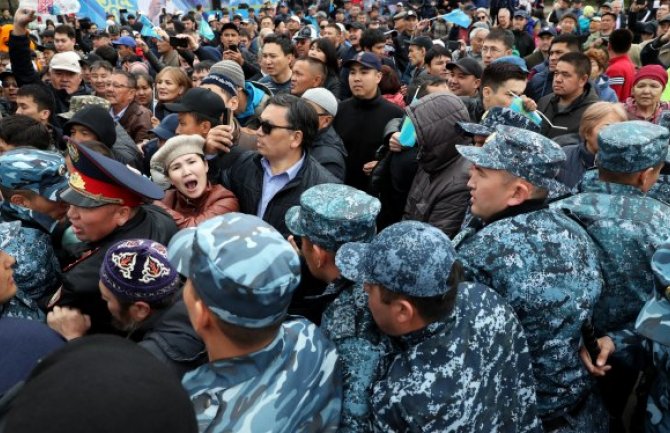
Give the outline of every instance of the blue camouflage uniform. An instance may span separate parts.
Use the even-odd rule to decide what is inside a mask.
[[[393,339],[397,353],[393,355],[386,376],[374,386],[372,399],[374,432],[542,432],[537,416],[535,391],[530,357],[522,328],[512,311],[496,293],[480,284],[462,283],[456,287],[451,285],[449,275],[456,259],[456,254],[448,237],[440,230],[423,222],[405,221],[389,226],[370,243],[346,243],[336,253],[336,264],[346,278],[354,281],[381,285],[383,289],[406,297],[410,300],[421,298],[434,300],[448,306],[455,297],[455,307],[445,311],[442,317],[430,321],[422,328]],[[380,303],[380,293],[373,294],[371,288],[370,301]],[[377,322],[391,319],[375,317]]]
[[[44,320],[45,316],[32,300],[26,296],[17,289],[16,293],[9,299],[4,302],[0,302],[0,320],[5,317],[22,318],[36,320]],[[16,242],[17,235],[19,236],[21,229],[21,221],[8,222],[0,223],[0,250],[6,253],[12,243]]]
[[[535,199],[507,209],[485,222],[475,217],[454,239],[454,245],[464,266],[467,278],[489,286],[505,298],[515,311],[525,330],[533,363],[534,376],[536,381],[539,413],[547,431],[584,432],[607,431],[607,424],[596,416],[602,408],[598,400],[591,397],[593,383],[577,356],[580,345],[582,324],[591,316],[593,307],[602,289],[596,250],[585,231],[574,221],[562,213],[548,208],[545,200]],[[565,188],[553,179],[565,158],[564,153],[556,143],[536,133],[512,127],[499,126],[482,147],[456,146],[462,155],[480,167],[506,171],[552,193],[561,191]]]
[[[653,296],[647,301],[637,317],[634,331],[630,330],[624,330],[607,334],[612,338],[617,351],[612,356],[634,366],[642,360],[651,365],[637,365],[638,369],[653,366],[655,374],[647,400],[647,407],[644,431],[648,433],[665,433],[670,431],[670,243],[666,242],[659,247],[652,257],[651,266],[655,276],[655,290]]]
[[[342,364],[343,392],[342,415],[338,433],[363,433],[371,431],[371,401],[373,383],[381,378],[385,356],[390,349],[387,338],[378,330],[368,307],[368,299],[361,282],[353,282],[341,276],[328,284],[322,296],[336,296],[326,308],[322,317],[321,328],[326,336],[335,344]],[[306,190],[301,196],[299,205],[289,209],[285,217],[287,227],[294,235],[309,239],[313,243],[329,251],[336,252],[343,243],[357,241],[368,242],[374,237],[376,230],[376,218],[380,210],[380,200],[349,186],[336,184],[321,184]]]
[[[506,107],[493,107],[484,113],[479,123],[457,122],[458,127],[463,130],[466,135],[475,136],[488,136],[493,133],[497,125],[506,125],[524,129],[539,133],[541,128],[529,118]]]
[[[51,236],[58,222],[48,215],[11,203],[8,198],[0,203],[0,222],[21,221],[22,226],[14,241],[8,246],[6,252],[16,259],[14,275],[18,290],[17,300],[23,304],[40,301],[45,305],[46,299],[56,291],[61,283],[60,267],[51,242]],[[0,157],[0,185],[7,190],[25,190],[30,191],[52,202],[58,201],[58,191],[67,187],[67,173],[64,158],[58,153],[26,148],[20,148],[3,153]]]
[[[264,349],[242,356],[215,360],[187,374],[182,381],[194,405],[201,432],[335,432],[339,423],[341,407],[341,388],[338,358],[334,347],[314,324],[304,319],[282,322],[274,339]],[[236,213],[230,213],[207,221],[197,227],[183,230],[176,235],[168,248],[188,244],[180,238],[192,238],[191,258],[174,264],[182,275],[188,275],[193,288],[204,303],[221,321],[241,328],[257,329],[274,325],[284,320],[292,295],[300,280],[300,265],[298,256],[290,245],[275,229],[255,216]]]
[[[670,206],[648,196],[638,188],[628,185],[602,181],[589,171],[580,186],[581,193],[558,202],[553,206],[566,210],[579,220],[599,247],[599,259],[605,283],[602,294],[594,309],[594,325],[600,332],[610,332],[626,328],[631,329],[639,311],[652,292],[653,276],[650,266],[650,260],[656,248],[670,237]],[[599,147],[597,162],[599,167],[617,173],[633,173],[656,165],[666,159],[668,143],[668,129],[643,121],[630,121],[611,125],[601,130],[598,137]]]

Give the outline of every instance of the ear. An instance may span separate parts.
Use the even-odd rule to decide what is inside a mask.
[[[661,168],[651,167],[639,173],[636,180],[636,183],[640,190],[645,193],[649,191],[658,179],[658,174]]]
[[[509,56],[513,54],[513,53],[512,49],[509,49],[505,51],[506,54],[504,55]]]
[[[20,194],[14,194],[9,198],[10,203],[18,206],[26,208],[30,208],[30,201],[25,197]]]
[[[381,80],[383,75],[382,74],[379,70],[377,73],[376,71],[376,83],[379,84]]]
[[[587,82],[588,82],[589,78],[589,76],[587,75],[585,75],[581,77],[579,81],[580,85],[580,87],[584,87]]]
[[[138,323],[143,321],[148,318],[151,313],[151,308],[147,302],[139,301],[134,303],[130,306],[129,311],[130,315],[134,322]]]
[[[312,243],[311,245],[313,257],[316,260],[317,268],[321,268],[322,266],[323,265],[327,263],[327,254],[325,250],[317,245]]]
[[[198,126],[200,130],[200,135],[202,135],[205,139],[210,129],[211,131],[212,126],[211,122],[206,120],[206,121],[201,122]]]
[[[474,83],[475,83],[476,88],[478,88],[478,90],[481,84],[481,79],[475,79]]]
[[[481,89],[482,95],[482,96],[489,99],[492,93],[492,89],[490,87],[486,86]]]
[[[49,119],[51,114],[49,110],[41,110],[39,113],[39,117],[41,121],[45,121]]]
[[[508,206],[516,206],[521,204],[530,198],[531,194],[531,186],[526,182],[515,180],[515,185],[511,187],[513,188],[511,196],[508,198],[507,203]]]
[[[302,146],[303,140],[303,132],[299,130],[292,132],[294,133],[294,137],[292,141],[290,147],[296,149]]]
[[[132,215],[132,208],[128,206],[122,206],[116,210],[115,217],[118,228],[126,224],[131,217]]]
[[[237,110],[237,109],[239,106],[239,100],[238,96],[233,96],[228,100],[227,107],[228,108],[233,111]],[[237,91],[243,91],[245,90],[241,89]]]
[[[395,321],[402,327],[402,326],[410,324],[416,316],[417,312],[415,308],[408,300],[400,298],[400,299],[393,300],[391,304],[393,316],[395,317]]]

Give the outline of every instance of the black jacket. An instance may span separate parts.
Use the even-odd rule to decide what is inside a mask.
[[[529,55],[534,51],[535,47],[535,43],[532,37],[525,31],[513,30],[514,37],[515,41],[515,46],[519,53],[519,57],[525,57]]]
[[[299,204],[301,193],[313,186],[325,183],[342,183],[308,154],[296,177],[280,190],[269,202],[262,219],[275,228],[285,237],[291,234],[288,230],[285,223],[285,215],[289,208]],[[263,179],[264,172],[261,163],[261,154],[250,151],[240,156],[232,167],[222,173],[221,180],[223,186],[233,192],[238,199],[241,213],[256,215],[262,195]]]
[[[124,240],[140,238],[153,240],[166,245],[177,231],[177,227],[173,219],[168,213],[153,205],[146,205],[138,208],[137,214],[124,225],[114,230],[111,234],[99,241],[90,244],[88,252],[65,268],[63,274],[63,285],[60,295],[55,304],[61,306],[68,306],[80,309],[82,313],[90,315],[92,327],[90,333],[105,331],[112,332],[111,319],[106,303],[101,298],[99,288],[99,272],[107,251],[114,243]]]
[[[63,113],[69,110],[70,98],[77,95],[85,95],[90,93],[83,83],[77,91],[71,95],[64,90],[57,90],[52,86],[42,81],[39,74],[34,68],[31,61],[31,51],[29,45],[29,38],[26,36],[18,36],[11,34],[8,42],[10,62],[19,87],[28,84],[40,84],[53,94],[55,101],[55,114]]]
[[[337,178],[344,182],[346,170],[345,162],[347,153],[341,138],[337,134],[331,125],[319,132],[310,150],[310,155]]]
[[[585,144],[582,140],[580,143],[563,147],[563,149],[566,155],[566,159],[556,179],[561,182],[569,188],[573,188],[579,184],[582,179],[585,172],[590,169],[595,168],[595,155],[590,153],[586,148]]]
[[[561,109],[558,104],[559,98],[552,93],[541,98],[537,104],[537,109],[543,113],[555,126],[560,126],[567,127],[567,130],[552,128],[545,120],[542,125],[542,134],[550,138],[552,138],[567,134],[578,133],[579,127],[583,113],[590,105],[601,100],[591,84],[586,83],[584,93],[568,107]]]

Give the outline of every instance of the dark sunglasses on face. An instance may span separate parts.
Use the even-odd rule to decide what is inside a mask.
[[[294,130],[295,129],[291,126],[285,126],[275,125],[267,121],[263,120],[260,123],[260,128],[264,135],[270,135],[275,128],[290,130]]]

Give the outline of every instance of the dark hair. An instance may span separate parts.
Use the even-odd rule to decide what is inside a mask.
[[[387,65],[383,65],[381,70],[382,76],[379,87],[381,94],[395,94],[399,92],[401,88],[401,84],[399,79],[395,71],[391,67]]]
[[[388,304],[397,299],[404,299],[410,302],[417,310],[422,319],[430,323],[437,321],[447,316],[453,311],[458,293],[458,285],[464,280],[462,266],[457,260],[452,266],[447,280],[450,290],[444,294],[430,297],[419,297],[409,296],[390,291],[382,286],[380,293],[381,300],[384,304]]]
[[[496,41],[501,41],[505,45],[507,49],[512,49],[514,45],[515,41],[514,35],[511,31],[499,28],[493,28],[485,38],[485,40]]]
[[[328,71],[326,66],[323,62],[318,59],[313,58],[308,56],[304,56],[299,58],[296,62],[301,61],[307,62],[311,68],[316,70],[322,77],[322,81],[321,86],[324,85],[328,75]]]
[[[312,45],[315,45],[324,53],[326,60],[325,64],[329,71],[336,73],[339,71],[339,65],[337,52],[335,47],[329,39],[325,38],[319,38],[312,42]]]
[[[331,28],[335,29],[338,35],[340,35],[342,34],[342,30],[341,29],[337,24],[333,23],[330,23],[324,27],[327,28]]]
[[[73,39],[75,39],[75,31],[70,25],[66,24],[62,24],[58,26],[57,26],[54,31],[55,34],[65,34],[68,38]]]
[[[8,144],[17,147],[32,147],[43,150],[47,150],[50,146],[51,142],[51,136],[46,126],[34,119],[28,116],[16,114],[5,118],[0,119],[0,138]]]
[[[381,30],[377,29],[366,29],[362,34],[360,38],[360,45],[363,50],[371,50],[377,43],[386,43],[386,38]]]
[[[318,132],[318,116],[314,108],[303,99],[289,94],[278,94],[269,99],[267,105],[272,105],[287,108],[287,121],[290,126],[296,130],[302,131],[303,137],[301,145],[304,150],[310,148]]]
[[[268,34],[264,39],[264,45],[272,43],[279,45],[284,55],[289,55],[294,53],[294,46],[292,42],[288,37],[282,35]]]
[[[212,60],[205,60],[198,63],[193,66],[193,72],[202,72],[209,71],[214,64],[215,62]]]
[[[181,21],[191,21],[195,23],[195,18],[190,15],[187,14],[187,15],[182,16]]]
[[[626,53],[630,50],[633,40],[633,36],[632,32],[628,29],[618,29],[613,31],[609,37],[609,46],[612,51],[617,54],[622,54]]]
[[[425,64],[430,65],[430,64],[434,58],[442,56],[446,56],[452,59],[452,55],[451,51],[444,47],[438,44],[436,44],[430,49],[426,52],[425,57]]]
[[[115,69],[112,74],[113,75],[121,75],[125,77],[128,81],[128,87],[132,89],[135,89],[137,85],[136,81],[136,77],[131,73],[127,71],[120,69]]]
[[[53,94],[44,86],[37,84],[29,84],[22,86],[18,89],[17,96],[26,97],[31,97],[37,106],[39,110],[49,110],[52,116],[55,112],[55,100]]]
[[[108,45],[104,45],[97,48],[94,52],[96,54],[111,65],[116,65],[118,61],[118,55],[116,50],[112,46]]]
[[[104,60],[99,60],[94,62],[93,62],[90,68],[91,71],[99,69],[103,69],[109,72],[113,72],[114,68],[108,61]]]
[[[405,98],[405,103],[410,103],[416,93],[417,99],[420,99],[428,94],[428,87],[447,84],[447,80],[438,76],[427,74],[422,74],[417,77],[411,81],[409,85],[407,90],[407,94]]]
[[[585,75],[590,77],[591,67],[591,62],[589,57],[582,53],[576,52],[571,52],[565,54],[558,59],[559,62],[565,62],[571,64],[574,68],[576,72],[580,77]]]
[[[557,36],[552,40],[551,45],[552,46],[558,43],[564,43],[571,52],[581,52],[582,49],[579,38],[575,35],[569,34],[562,34]]]
[[[484,69],[481,80],[481,88],[488,87],[492,89],[495,93],[499,88],[499,87],[509,80],[527,80],[527,74],[519,66],[506,62],[495,62],[492,63]]]

